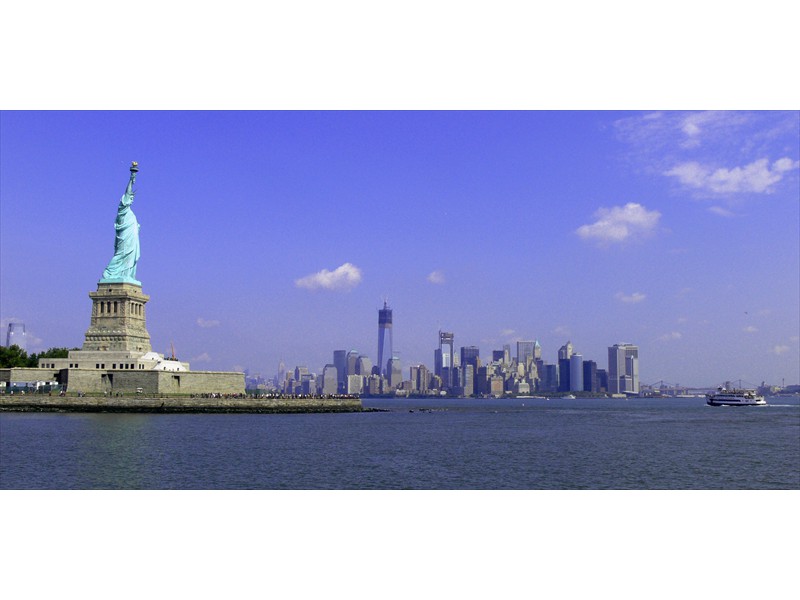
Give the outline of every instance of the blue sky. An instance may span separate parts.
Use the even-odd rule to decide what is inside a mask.
[[[178,355],[198,369],[244,368],[271,377],[281,359],[319,371],[337,349],[356,349],[377,359],[377,310],[386,295],[394,311],[394,344],[405,366],[422,361],[432,367],[439,327],[454,332],[456,345],[478,345],[482,356],[518,339],[540,339],[545,360],[554,363],[558,347],[570,339],[578,352],[606,367],[608,346],[621,341],[639,344],[641,380],[710,386],[728,379],[786,384],[799,382],[800,226],[798,171],[800,124],[797,112],[405,111],[5,112],[0,113],[0,262],[0,318],[25,321],[31,350],[80,345],[89,323],[89,296],[113,252],[113,222],[132,159],[141,164],[134,210],[141,224],[142,255],[137,273],[148,295],[148,327],[155,350],[166,353],[172,341]]]

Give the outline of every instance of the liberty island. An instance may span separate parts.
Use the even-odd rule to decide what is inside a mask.
[[[135,193],[133,188],[139,169],[138,163],[133,161],[125,191],[120,200],[115,221],[114,253],[97,284],[97,290],[89,293],[92,303],[90,323],[81,349],[69,351],[67,358],[41,358],[37,367],[0,369],[0,381],[6,387],[25,382],[53,382],[62,390],[58,396],[2,394],[0,410],[53,410],[139,412],[276,412],[361,410],[361,404],[357,398],[320,398],[286,401],[274,398],[253,400],[246,397],[244,373],[219,371],[192,371],[188,362],[153,351],[146,325],[146,305],[151,298],[142,291],[142,284],[136,277],[137,265],[141,257],[139,235],[140,225],[132,209]]]

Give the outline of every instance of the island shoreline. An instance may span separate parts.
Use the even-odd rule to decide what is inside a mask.
[[[59,412],[82,413],[225,413],[260,414],[325,413],[375,412],[381,409],[365,408],[358,398],[339,399],[269,398],[201,398],[167,397],[163,398],[98,396],[62,397],[5,396],[0,399],[0,412]]]

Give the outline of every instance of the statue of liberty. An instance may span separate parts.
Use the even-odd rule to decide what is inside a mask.
[[[99,283],[130,283],[141,286],[141,282],[136,279],[136,266],[140,256],[139,231],[140,226],[131,208],[134,198],[133,186],[138,172],[138,163],[133,161],[130,170],[131,174],[126,190],[119,203],[115,226],[115,234],[114,254],[104,271]]]

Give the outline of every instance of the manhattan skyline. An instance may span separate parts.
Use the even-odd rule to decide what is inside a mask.
[[[320,373],[335,349],[356,349],[377,363],[375,316],[387,296],[393,310],[392,347],[404,365],[432,364],[438,329],[454,331],[458,346],[477,346],[484,357],[504,345],[537,338],[549,363],[567,339],[586,357],[603,358],[608,346],[622,341],[638,345],[642,356],[641,383],[660,381],[701,386],[739,378],[756,383],[798,383],[800,288],[800,188],[798,181],[800,122],[797,112],[549,112],[5,112],[0,113],[1,315],[3,332],[10,320],[24,321],[29,352],[56,346],[78,347],[88,326],[91,292],[113,250],[113,215],[131,159],[140,163],[134,208],[141,224],[142,257],[137,273],[150,300],[147,321],[155,351],[166,352],[172,342],[180,358],[201,369],[246,369],[270,377],[281,360]]]

